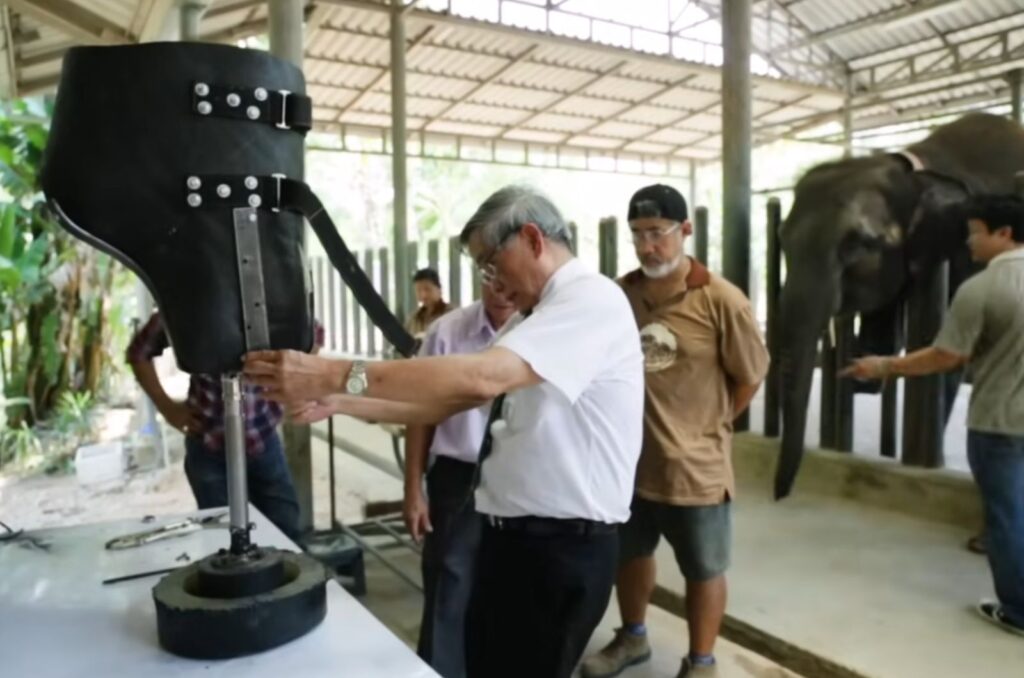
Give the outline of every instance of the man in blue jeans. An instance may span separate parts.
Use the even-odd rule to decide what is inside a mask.
[[[992,196],[975,198],[967,207],[968,243],[974,260],[988,263],[987,269],[968,280],[958,290],[942,328],[932,347],[901,357],[869,357],[857,361],[842,374],[861,379],[883,379],[893,376],[918,376],[954,370],[967,363],[972,374],[973,386],[968,422],[968,457],[984,506],[988,556],[998,601],[982,601],[977,608],[984,618],[1010,632],[1024,636],[1024,200],[1014,196]]]
[[[164,389],[152,361],[170,346],[158,311],[134,336],[127,351],[127,359],[139,384],[168,423],[185,435],[185,471],[198,507],[202,509],[228,505],[226,459],[224,452],[224,409],[220,378],[208,375],[192,375],[186,400],[182,403],[171,399]],[[246,456],[249,499],[266,517],[291,539],[299,538],[298,522],[299,508],[293,483],[284,457],[282,443],[276,428],[282,418],[281,406],[262,397],[259,388],[243,382]],[[322,345],[322,327],[316,326],[316,347]]]

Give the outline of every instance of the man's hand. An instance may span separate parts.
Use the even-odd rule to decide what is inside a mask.
[[[250,382],[264,388],[265,397],[282,403],[288,410],[297,410],[307,402],[320,400],[339,390],[344,376],[348,374],[349,362],[329,359],[293,350],[251,352],[245,355],[243,373]]]
[[[432,526],[430,522],[428,504],[420,488],[407,488],[404,499],[403,514],[405,524],[410,534],[416,543],[420,543],[427,533],[432,532]]]
[[[326,419],[336,412],[329,402],[319,401],[314,401],[302,403],[289,409],[287,413],[289,419],[293,422],[299,424],[312,424]]]
[[[184,402],[172,402],[160,410],[160,412],[167,422],[174,428],[186,435],[194,435],[202,433],[202,427],[200,419],[194,411]]]
[[[839,376],[845,378],[852,378],[860,380],[879,380],[884,379],[891,375],[892,371],[891,366],[892,358],[888,357],[869,356],[855,360],[852,364],[840,372]]]

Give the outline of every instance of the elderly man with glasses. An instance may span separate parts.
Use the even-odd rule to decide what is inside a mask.
[[[436,424],[455,413],[491,402],[490,413],[481,444],[474,497],[484,525],[467,622],[467,675],[471,678],[568,678],[607,606],[618,560],[618,525],[627,521],[642,434],[643,402],[643,357],[633,315],[622,288],[578,262],[570,251],[568,227],[553,203],[528,187],[505,187],[486,199],[460,235],[487,283],[519,309],[494,340],[492,347],[477,353],[368,364],[284,352],[255,352],[246,357],[246,374],[272,398],[282,401],[297,420],[311,422],[337,412],[382,421]]]
[[[619,280],[631,304],[644,353],[646,397],[643,440],[631,517],[620,531],[620,563],[616,585],[622,624],[611,644],[582,664],[584,678],[607,678],[648,659],[651,653],[644,621],[656,574],[653,554],[661,535],[668,539],[685,580],[690,647],[677,677],[718,676],[713,651],[726,604],[725,572],[730,561],[731,501],[735,491],[730,450],[733,420],[745,410],[767,372],[768,356],[750,305],[743,293],[723,278],[712,274],[698,261],[685,255],[685,239],[692,231],[683,197],[671,186],[652,185],[635,192],[629,203],[628,219],[640,267]]]

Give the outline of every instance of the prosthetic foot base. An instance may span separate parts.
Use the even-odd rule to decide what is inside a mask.
[[[268,548],[254,548],[239,556],[223,551],[167,575],[153,589],[159,642],[163,648],[176,655],[193,658],[228,658],[260,652],[286,643],[310,631],[322,621],[326,613],[326,582],[328,574],[321,563],[305,555]]]

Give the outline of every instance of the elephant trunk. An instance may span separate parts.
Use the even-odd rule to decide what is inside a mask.
[[[781,296],[780,374],[782,390],[782,412],[783,424],[781,448],[775,479],[775,496],[777,500],[789,495],[802,459],[809,399],[817,354],[818,341],[838,305],[838,282],[828,274],[821,276],[807,276],[806,281],[795,275],[789,275]]]

